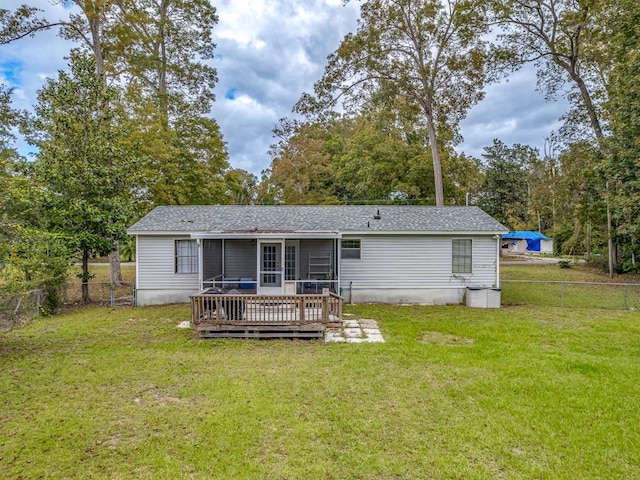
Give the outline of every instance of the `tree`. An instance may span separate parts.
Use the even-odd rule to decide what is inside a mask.
[[[225,182],[228,190],[227,194],[231,201],[232,204],[241,205],[254,205],[258,199],[258,180],[256,175],[241,169],[231,169],[226,173]]]
[[[529,219],[528,214],[528,206],[529,202],[526,170],[525,166],[537,157],[537,151],[531,147],[518,144],[509,147],[499,140],[495,139],[492,146],[484,148],[483,158],[487,162],[484,181],[479,196],[479,206],[503,224],[513,230],[525,228]]]
[[[612,20],[611,30],[617,32],[612,40],[611,56],[616,60],[608,91],[609,95],[607,110],[612,135],[608,143],[608,154],[603,166],[603,172],[608,180],[607,198],[610,202],[612,218],[616,226],[618,239],[624,241],[622,264],[623,270],[636,272],[640,271],[640,208],[637,201],[640,196],[640,159],[638,155],[638,146],[640,142],[640,124],[638,116],[640,109],[640,88],[637,83],[640,72],[640,52],[638,48],[640,44],[640,7],[636,2],[624,0],[617,4]]]
[[[178,109],[187,102],[191,109],[201,114],[209,113],[211,105],[215,98],[213,91],[217,78],[215,69],[205,62],[212,59],[215,46],[212,40],[212,31],[218,20],[215,8],[206,0],[113,0],[113,8],[109,11],[107,31],[108,41],[107,48],[111,63],[110,68],[128,82],[134,82],[150,93],[158,102],[158,110],[165,116],[164,121],[169,123],[172,116],[180,113]]]
[[[35,186],[32,180],[24,175],[24,162],[13,146],[14,137],[9,127],[18,125],[21,115],[10,107],[11,90],[0,85],[0,280],[0,290],[12,294],[21,294],[36,288],[44,289],[43,311],[50,313],[58,307],[59,300],[58,289],[66,281],[69,264],[69,254],[61,235],[48,233],[40,228],[43,215],[38,203],[41,193]]]
[[[9,245],[15,233],[15,224],[16,207],[14,201],[16,194],[21,190],[16,188],[16,163],[18,155],[12,144],[14,139],[10,126],[16,123],[16,113],[11,107],[11,90],[0,84],[0,269],[6,263],[10,250]]]
[[[126,89],[129,115],[137,119],[132,124],[130,143],[137,144],[153,161],[144,185],[139,186],[150,191],[152,204],[221,203],[227,201],[224,174],[228,167],[226,147],[216,121],[208,116],[214,99],[213,88],[217,79],[215,70],[207,63],[213,56],[212,30],[218,19],[214,8],[207,0],[56,0],[68,5],[76,5],[80,13],[72,13],[68,19],[53,22],[39,17],[41,10],[24,5],[14,12],[0,10],[0,43],[17,40],[43,29],[60,26],[62,37],[77,42],[76,53],[91,54],[95,60],[95,74],[105,82]]]
[[[503,31],[498,37],[510,52],[516,66],[533,61],[538,67],[538,82],[549,97],[555,96],[568,83],[574,88],[566,94],[575,109],[567,115],[568,126],[573,133],[584,117],[591,129],[592,137],[599,141],[604,138],[604,131],[602,105],[605,97],[611,63],[604,47],[607,36],[604,19],[607,3],[596,0],[581,1],[571,0],[499,0],[493,3],[496,19]]]
[[[396,97],[403,98],[419,111],[422,125],[428,133],[428,143],[431,147],[436,204],[443,205],[444,199],[440,154],[446,140],[453,141],[459,139],[458,125],[470,107],[482,98],[485,79],[485,43],[483,36],[487,31],[484,2],[480,0],[371,0],[363,3],[361,9],[361,19],[356,33],[347,35],[336,52],[331,55],[324,76],[315,86],[316,99],[307,96],[302,98],[296,109],[303,113],[322,107],[332,106],[339,99],[347,100],[343,105],[348,108]]]
[[[557,174],[555,186],[556,210],[556,219],[554,233],[554,244],[560,253],[575,254],[601,252],[606,248],[607,231],[606,204],[604,194],[606,179],[602,174],[600,165],[602,160],[598,147],[587,141],[573,143],[560,151],[557,157]]]
[[[64,232],[72,249],[80,255],[82,263],[82,298],[85,303],[89,301],[88,281],[91,277],[88,264],[91,253],[107,254],[114,250],[118,241],[125,239],[127,226],[131,220],[139,183],[139,173],[144,164],[135,151],[125,148],[129,125],[121,105],[119,91],[106,85],[96,73],[95,58],[72,54],[70,64],[70,72],[59,72],[57,80],[48,80],[38,95],[38,102],[35,108],[36,116],[30,123],[26,133],[30,142],[38,147],[39,152],[32,167],[33,175],[45,193],[44,201],[48,212],[47,227],[51,232]]]
[[[325,150],[324,146],[327,139],[327,130],[324,126],[317,123],[308,123],[281,119],[280,123],[274,130],[274,134],[279,141],[271,147],[272,164],[270,169],[263,180],[262,193],[263,199],[268,198],[275,203],[294,204],[314,204],[335,203],[339,201],[332,195],[331,186],[332,170],[331,157]]]
[[[27,5],[23,5],[12,11],[5,9],[0,9],[0,45],[4,45],[26,37],[32,36],[38,32],[52,27],[61,25],[61,22],[52,23],[44,19],[37,17],[41,10]]]
[[[138,118],[143,148],[152,161],[150,174],[154,179],[150,186],[153,204],[188,204],[223,203],[227,201],[224,173],[228,166],[226,148],[217,122],[208,116],[215,97],[213,89],[217,80],[216,70],[207,62],[212,58],[215,45],[212,40],[212,31],[218,20],[215,8],[206,0],[111,0],[112,8],[106,13],[104,35],[108,71],[127,86],[131,114]]]

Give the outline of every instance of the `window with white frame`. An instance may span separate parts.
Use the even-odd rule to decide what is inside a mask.
[[[361,239],[343,239],[341,242],[341,259],[361,259]]]
[[[452,239],[452,273],[472,273],[472,239]]]
[[[196,240],[175,240],[175,273],[182,274],[193,274],[198,273],[198,249]]]

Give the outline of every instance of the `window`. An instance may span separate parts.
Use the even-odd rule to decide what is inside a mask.
[[[175,240],[175,273],[184,274],[191,274],[198,273],[198,248],[195,240]]]
[[[361,259],[361,240],[357,239],[358,240],[341,240],[341,259]]]
[[[472,273],[472,239],[452,239],[452,273]]]

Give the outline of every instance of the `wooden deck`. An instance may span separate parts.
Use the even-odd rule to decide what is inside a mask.
[[[342,322],[342,298],[330,292],[316,295],[310,294],[286,296],[269,296],[253,294],[213,294],[201,293],[191,296],[191,321],[201,338],[223,338],[227,337],[244,338],[321,338],[327,325]]]

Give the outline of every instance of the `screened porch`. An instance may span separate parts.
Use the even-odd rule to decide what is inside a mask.
[[[293,295],[320,294],[326,289],[335,294],[339,293],[338,263],[339,251],[339,239],[334,235],[329,238],[246,238],[200,238],[202,267],[201,290],[218,289],[223,293],[234,292],[242,294],[273,295]]]

